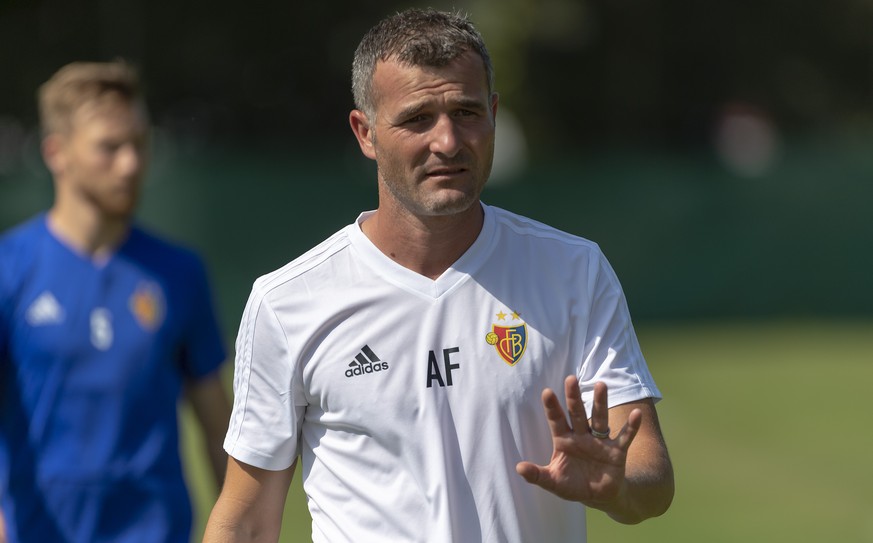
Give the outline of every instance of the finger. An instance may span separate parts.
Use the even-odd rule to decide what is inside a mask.
[[[554,487],[554,483],[546,468],[527,461],[521,461],[516,466],[517,473],[525,479],[528,483],[536,485],[548,490]]]
[[[626,452],[637,435],[642,423],[643,415],[642,410],[634,408],[628,416],[628,420],[617,437],[616,438],[618,446]]]
[[[593,404],[590,424],[595,431],[602,432],[609,432],[608,388],[604,382],[597,382],[594,387]]]
[[[586,433],[589,431],[588,422],[588,418],[583,400],[582,399],[578,381],[575,375],[570,375],[565,380],[565,396],[571,427],[578,433]]]
[[[552,435],[557,437],[566,434],[571,431],[567,419],[556,394],[550,388],[546,388],[542,394],[542,400],[545,413]]]

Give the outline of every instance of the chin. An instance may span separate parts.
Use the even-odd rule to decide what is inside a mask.
[[[130,220],[136,211],[137,203],[136,201],[130,201],[128,202],[111,204],[103,206],[102,211],[105,216],[117,220]]]
[[[459,214],[468,211],[472,206],[478,202],[478,197],[465,195],[465,197],[461,198],[448,199],[432,202],[425,205],[425,210],[427,215],[436,216],[447,216]]]

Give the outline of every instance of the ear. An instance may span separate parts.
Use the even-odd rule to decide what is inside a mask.
[[[491,103],[492,119],[496,124],[496,118],[498,107],[499,97],[498,93],[494,92],[491,97]]]
[[[65,151],[66,141],[64,137],[57,133],[51,133],[43,138],[41,146],[41,152],[46,165],[55,178],[62,173],[66,166],[66,156]]]
[[[349,118],[351,128],[358,142],[362,152],[366,157],[375,160],[376,155],[373,143],[373,131],[371,127],[370,122],[365,113],[356,109],[351,111]]]

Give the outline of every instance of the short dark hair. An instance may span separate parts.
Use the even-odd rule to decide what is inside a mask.
[[[481,35],[464,14],[414,8],[397,13],[380,21],[365,34],[355,52],[352,70],[352,89],[355,107],[369,116],[373,114],[375,106],[372,90],[372,82],[377,62],[392,58],[402,63],[417,66],[444,66],[468,51],[473,51],[481,57],[485,68],[489,95],[493,92],[493,69],[490,57]]]

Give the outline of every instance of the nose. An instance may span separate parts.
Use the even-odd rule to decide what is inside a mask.
[[[431,131],[430,151],[435,154],[439,154],[449,157],[453,157],[457,154],[461,147],[460,138],[458,132],[458,127],[451,117],[447,115],[442,115],[436,119]]]
[[[117,158],[117,166],[120,174],[126,176],[134,176],[142,170],[144,163],[144,151],[140,146],[130,143],[122,146],[119,150]]]

